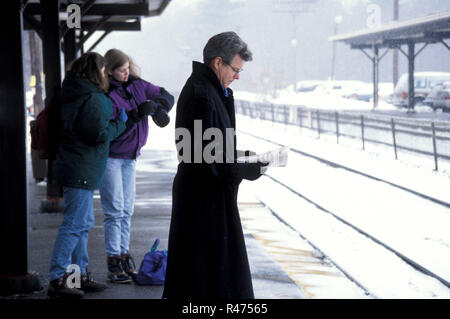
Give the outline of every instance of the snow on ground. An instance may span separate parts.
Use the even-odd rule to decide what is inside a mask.
[[[264,97],[260,95],[253,94],[245,92],[234,92],[235,99],[240,99],[253,102],[266,102],[275,104],[305,106],[316,109],[335,110],[335,109],[346,110],[373,110],[373,103],[350,99],[334,94],[330,94],[318,92],[298,93],[287,90],[277,98]],[[378,109],[381,110],[396,110],[396,107],[380,99]]]
[[[322,206],[359,227],[445,279],[450,281],[450,210],[382,183],[368,180],[363,177],[323,165],[291,152],[288,167],[271,169],[267,172],[292,188],[317,202]],[[378,298],[450,298],[450,290],[437,280],[418,272],[390,252],[341,223],[331,216],[318,211],[315,207],[266,178],[262,178],[254,184],[255,194],[281,217],[314,243],[328,256]],[[309,152],[365,172],[426,193],[445,201],[449,199],[450,179],[446,173],[432,171],[428,166],[411,166],[392,159],[392,153],[380,148],[365,152],[347,145],[337,145],[329,140],[319,140],[304,133],[300,135],[298,128],[285,129],[285,125],[278,125],[238,116],[237,125],[240,130]],[[249,148],[258,152],[263,152],[277,147],[252,138],[241,132],[238,136],[238,148],[244,149]]]
[[[334,109],[351,110],[370,110],[374,107],[372,103],[350,99],[344,98],[343,97],[331,94],[319,93],[293,93],[291,94],[287,94],[272,100],[272,103],[278,104],[295,105],[307,106],[311,108],[320,109],[329,109],[336,110]],[[395,109],[395,107],[380,100],[379,109]]]

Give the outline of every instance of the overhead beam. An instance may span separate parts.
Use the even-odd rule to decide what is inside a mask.
[[[394,48],[398,47],[402,45],[407,45],[411,42],[414,42],[416,44],[425,43],[429,43],[431,44],[441,42],[447,38],[450,38],[450,36],[438,36],[438,32],[432,36],[423,36],[415,38],[393,39],[385,40],[381,42],[374,42],[380,48]],[[351,49],[370,49],[373,47],[373,43],[364,43],[346,42],[346,44],[350,44]]]
[[[87,52],[91,52],[107,35],[113,31],[110,30],[108,30],[104,32],[100,37],[87,51]]]
[[[82,37],[77,45],[77,50],[79,50],[90,37],[95,31],[98,31],[101,26],[105,24],[107,20],[111,18],[111,16],[104,16],[104,17],[95,23],[90,26],[88,31],[87,34],[82,36]],[[86,26],[87,25],[83,24],[83,28],[86,28]]]
[[[127,22],[106,22],[96,28],[96,31],[106,31],[110,30],[115,31],[140,31],[141,29],[141,24],[139,20],[138,21],[129,23]],[[94,22],[82,22],[82,24],[83,28],[87,28],[88,29],[92,28],[95,24]]]
[[[130,23],[126,22],[106,22],[102,25],[97,28],[96,31],[109,31],[107,30],[116,31],[141,31],[141,25],[140,21]],[[91,22],[82,22],[83,29],[84,28],[89,29],[97,23]],[[30,30],[34,30],[36,31],[30,24],[24,23],[24,30],[28,31]],[[24,22],[26,22],[25,19]]]
[[[164,0],[161,5],[161,6],[158,10],[154,10],[150,11],[149,16],[156,16],[161,15],[168,5],[170,1],[171,0]]]
[[[449,29],[450,23],[450,11],[446,11],[405,21],[398,21],[380,26],[374,29],[366,29],[345,34],[336,35],[329,37],[329,41],[336,41],[343,42],[355,48],[369,48],[373,45],[377,45],[379,48],[384,47],[394,47],[400,45],[408,45],[411,41],[416,44],[421,43],[435,43],[440,42],[445,39],[450,38],[450,33]]]
[[[100,16],[107,15],[130,16],[150,16],[149,5],[148,1],[142,3],[128,4],[94,4],[83,14],[86,16]],[[24,13],[28,15],[39,15],[41,12],[41,3],[30,3],[25,7]],[[60,11],[66,11],[68,5],[64,4],[61,4]]]
[[[42,26],[40,21],[39,21],[33,16],[31,16],[23,14],[23,24],[24,30],[33,30],[38,34],[41,39],[42,37],[41,30]]]

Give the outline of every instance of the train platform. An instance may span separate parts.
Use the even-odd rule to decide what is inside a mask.
[[[170,222],[172,181],[176,172],[177,159],[174,151],[154,149],[144,149],[142,156],[138,159],[137,168],[137,191],[134,214],[132,218],[131,235],[131,252],[138,268],[145,254],[151,247],[156,238],[160,238],[161,242],[159,249],[166,249]],[[29,203],[29,270],[38,274],[43,289],[30,295],[12,297],[22,299],[46,299],[49,280],[48,273],[52,249],[62,218],[62,213],[49,213],[40,211],[40,205],[46,194],[46,187],[45,182],[37,183],[33,180],[29,163],[29,181],[28,185]],[[246,242],[254,285],[255,297],[259,299],[301,299],[307,297],[300,287],[294,282],[286,272],[264,248],[260,241],[252,234],[256,232],[244,227]],[[90,260],[89,269],[95,280],[105,283],[109,287],[102,292],[86,294],[84,299],[160,299],[163,291],[163,286],[139,286],[134,283],[128,284],[113,284],[107,281],[106,257],[104,246],[103,213],[100,204],[99,194],[97,190],[94,195],[95,223],[89,234],[88,251]],[[254,199],[248,191],[243,186],[242,198],[239,203],[244,215],[243,220],[243,225],[251,225],[252,214],[265,209],[259,202]]]
[[[277,214],[259,200],[258,184],[265,185],[263,179],[252,182],[242,181],[239,191],[238,204],[242,222],[253,281],[255,295],[256,299],[368,299],[373,298],[344,273],[320,251],[316,249],[292,227],[281,221]],[[160,249],[166,249],[170,224],[172,197],[172,184],[176,171],[177,161],[174,143],[174,128],[172,123],[164,129],[150,127],[149,140],[137,162],[137,180],[135,210],[132,220],[131,235],[131,252],[138,267],[157,237],[161,240]],[[28,181],[29,229],[29,270],[38,274],[43,289],[30,295],[7,297],[17,299],[47,299],[48,273],[52,248],[62,219],[62,214],[41,212],[40,207],[46,196],[46,182],[36,183],[33,178],[30,159],[27,168]],[[89,269],[95,280],[105,283],[109,288],[99,293],[86,294],[84,299],[161,299],[163,286],[139,286],[135,284],[118,285],[108,282],[104,246],[103,215],[98,191],[94,193],[95,225],[89,235],[88,249],[90,260]],[[250,124],[252,134],[264,137],[268,133],[274,134],[274,127],[269,123],[267,127],[256,121],[243,119],[238,115],[239,122]],[[238,149],[256,149],[258,145],[244,132],[238,132]],[[334,153],[334,160],[340,161],[336,156],[340,153],[337,148],[342,146],[333,145],[321,139],[324,145],[318,148]],[[290,132],[282,125],[272,138],[285,142]],[[308,152],[307,144],[302,140],[301,149]],[[344,161],[344,165],[354,167],[355,163],[348,163]],[[315,149],[311,151],[318,156],[322,153]],[[363,162],[368,166],[368,159]],[[378,165],[381,159],[377,157]],[[315,140],[315,145],[320,142]]]
[[[262,182],[257,180],[253,182],[243,181],[240,186],[238,202],[252,275],[255,297],[259,299],[371,299],[363,291],[305,239],[290,227],[279,220],[276,214],[258,200],[255,192],[255,183]],[[137,268],[157,237],[161,240],[159,249],[167,249],[171,213],[172,195],[172,184],[178,162],[174,143],[174,122],[162,130],[151,125],[148,142],[137,161],[135,213],[132,218],[131,229],[131,252]],[[46,299],[49,280],[49,268],[52,249],[62,218],[62,213],[40,212],[41,201],[46,198],[46,182],[36,183],[33,178],[30,157],[28,155],[28,174],[29,238],[29,271],[37,273],[43,289],[30,295],[7,297],[21,299]],[[102,292],[86,294],[84,299],[161,299],[163,286],[139,286],[133,283],[121,285],[109,283],[107,279],[106,258],[104,247],[103,213],[101,208],[99,194],[97,190],[94,194],[95,224],[89,234],[88,251],[90,260],[89,269],[95,280],[105,283],[109,287]],[[247,145],[237,145],[243,147]]]

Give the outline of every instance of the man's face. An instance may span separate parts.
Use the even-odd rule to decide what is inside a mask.
[[[126,62],[125,64],[115,69],[111,72],[111,74],[115,80],[119,81],[124,82],[128,81],[129,73],[129,62]]]
[[[242,70],[243,65],[244,61],[237,53],[232,61],[228,64],[224,62],[221,58],[216,65],[216,69],[215,71],[219,79],[219,80],[223,87],[228,88],[233,81],[240,78],[239,74]]]

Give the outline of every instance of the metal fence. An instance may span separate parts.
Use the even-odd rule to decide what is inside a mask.
[[[372,114],[362,114],[355,112],[320,110],[300,106],[282,105],[252,102],[241,100],[236,100],[236,113],[249,116],[253,119],[257,118],[287,125],[299,126],[300,132],[303,128],[315,131],[320,139],[321,134],[335,135],[338,144],[340,137],[345,137],[360,140],[362,148],[366,149],[366,143],[372,143],[392,147],[396,159],[398,159],[398,150],[429,156],[434,160],[435,170],[438,170],[438,159],[450,161],[450,123],[419,119],[409,119]]]

